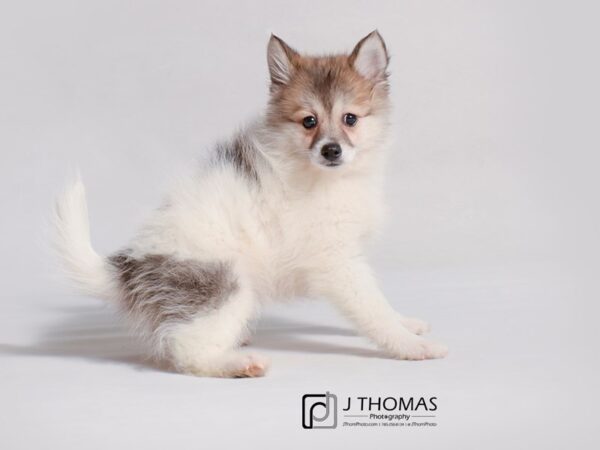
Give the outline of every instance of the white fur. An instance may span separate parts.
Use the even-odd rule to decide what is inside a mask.
[[[243,139],[257,149],[253,165],[259,182],[254,184],[226,161],[207,163],[195,174],[181,179],[169,194],[163,207],[157,210],[129,245],[134,258],[150,254],[173,255],[178,258],[209,262],[220,261],[231,263],[239,288],[227,302],[218,309],[197,315],[191,321],[162,327],[155,331],[151,342],[157,354],[168,357],[179,371],[198,375],[219,376],[259,376],[265,373],[269,361],[257,355],[248,355],[236,349],[248,336],[248,323],[255,317],[263,303],[295,296],[324,297],[354,323],[357,329],[391,356],[400,359],[420,359],[444,357],[447,351],[445,347],[416,336],[428,330],[426,322],[402,316],[393,310],[379,288],[363,254],[363,243],[381,221],[383,215],[382,172],[386,142],[387,114],[365,116],[356,127],[355,136],[362,145],[351,149],[345,148],[346,161],[334,170],[323,170],[311,161],[312,155],[296,147],[293,136],[300,131],[296,123],[273,130],[262,119],[243,132]],[[55,213],[56,245],[69,274],[86,293],[107,298],[119,296],[112,268],[91,248],[83,184],[78,180],[69,186],[57,203]],[[374,34],[363,43],[357,61],[361,70],[383,64],[384,47],[379,34]],[[269,55],[275,55],[275,69],[280,68],[281,45],[272,39]]]
[[[234,261],[236,274],[243,288],[228,305],[210,315],[200,316],[193,321],[164,331],[155,342],[156,351],[170,355],[179,371],[201,375],[226,376],[261,375],[269,364],[264,358],[239,353],[235,349],[247,334],[247,326],[263,302],[300,295],[307,295],[327,298],[356,325],[359,330],[394,358],[419,359],[442,357],[447,353],[445,347],[428,341],[414,334],[426,331],[427,325],[417,319],[405,319],[392,309],[379,289],[362,253],[362,242],[380,222],[383,211],[381,184],[381,158],[370,158],[355,167],[340,170],[303,172],[301,180],[296,171],[268,156],[270,150],[260,140],[260,128],[249,131],[275,169],[259,164],[261,188],[249,188],[248,183],[230,165],[208,166],[200,173],[180,180],[167,198],[170,207],[158,209],[130,245],[134,254],[176,254],[183,258],[211,261]],[[78,179],[57,202],[56,213],[57,245],[71,277],[88,293],[105,297],[115,293],[114,282],[105,261],[94,252],[90,245],[83,185]]]
[[[249,285],[245,284],[242,290],[236,293],[232,299],[221,308],[206,315],[200,315],[194,319],[192,323],[179,325],[178,329],[172,330],[168,333],[168,350],[174,362],[176,369],[181,372],[201,376],[219,376],[223,377],[240,376],[263,376],[269,365],[268,359],[259,355],[243,353],[234,349],[242,344],[243,339],[248,333],[248,322],[256,315],[258,303]]]
[[[76,286],[82,293],[102,298],[109,299],[115,296],[117,291],[111,269],[104,258],[97,254],[92,247],[90,239],[86,198],[84,186],[78,174],[75,180],[68,185],[64,192],[58,199],[53,210],[52,223],[54,230],[53,244],[57,254],[61,257],[63,269],[74,282]]]

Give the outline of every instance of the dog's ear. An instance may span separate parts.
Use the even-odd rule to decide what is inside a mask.
[[[288,84],[293,74],[294,66],[294,60],[299,57],[298,53],[290,47],[280,38],[272,34],[268,44],[267,55],[268,64],[272,85],[277,86]]]
[[[375,81],[383,81],[387,76],[386,70],[388,65],[389,59],[385,43],[377,30],[375,30],[359,41],[352,52],[349,59],[352,66],[359,74],[368,79]]]

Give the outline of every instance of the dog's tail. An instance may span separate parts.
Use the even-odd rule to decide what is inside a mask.
[[[61,260],[63,269],[79,290],[84,294],[107,299],[114,298],[116,291],[115,280],[108,261],[95,252],[91,245],[85,189],[82,180],[78,175],[75,180],[69,183],[64,191],[57,199],[55,203],[52,217],[53,233],[52,243]]]

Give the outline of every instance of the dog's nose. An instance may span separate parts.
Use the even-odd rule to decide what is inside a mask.
[[[327,160],[332,162],[338,159],[342,155],[342,150],[339,144],[335,143],[328,143],[323,146],[321,150],[321,155]]]

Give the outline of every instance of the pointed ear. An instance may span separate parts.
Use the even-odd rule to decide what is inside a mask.
[[[290,47],[280,38],[272,34],[268,44],[267,57],[271,81],[273,85],[284,85],[288,83],[292,77],[294,68],[293,63],[294,59],[298,57],[298,53]]]
[[[350,62],[356,71],[365,78],[375,81],[379,81],[383,80],[387,77],[386,70],[388,65],[389,59],[387,52],[386,46],[379,32],[375,30],[361,40],[355,47],[350,56]]]

